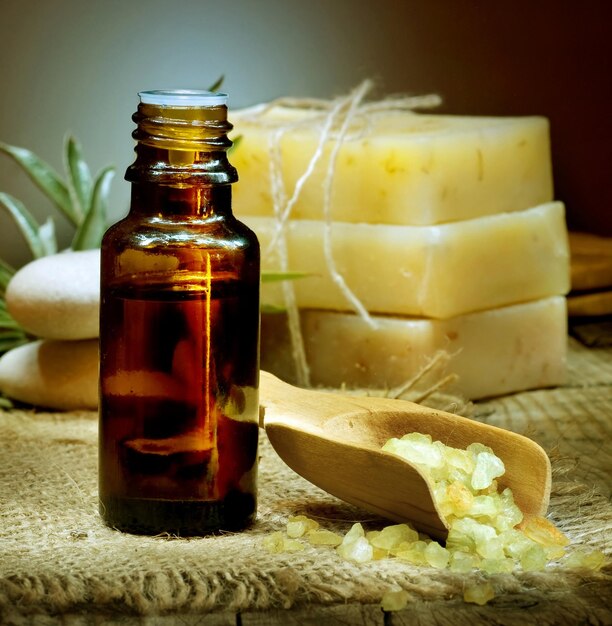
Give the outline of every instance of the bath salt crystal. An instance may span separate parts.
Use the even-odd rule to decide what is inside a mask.
[[[443,455],[439,447],[434,446],[430,436],[425,436],[419,433],[411,433],[404,436],[400,439],[393,438],[383,446],[383,450],[395,453],[416,464],[421,465],[426,469],[437,468],[443,466]]]
[[[446,568],[449,562],[450,556],[450,552],[436,542],[431,542],[426,547],[424,551],[424,555],[427,562],[430,566],[441,569]]]
[[[420,540],[409,544],[402,549],[397,551],[395,555],[398,559],[404,560],[416,565],[424,565],[428,563],[425,555],[425,551],[428,544],[424,541]]]
[[[506,488],[500,495],[499,501],[501,509],[499,514],[493,521],[493,525],[499,533],[513,528],[523,521],[524,516],[522,512],[516,504],[515,505],[513,494],[510,488]]]
[[[582,548],[571,553],[563,563],[568,567],[578,567],[590,569],[596,571],[602,568],[606,561],[606,557],[602,551],[588,548]]]
[[[319,526],[318,522],[302,515],[290,516],[287,523],[286,528],[287,535],[291,538],[298,538],[303,536],[307,532],[311,530],[316,530]]]
[[[308,531],[305,537],[311,544],[316,545],[339,546],[342,542],[342,537],[338,534],[325,529],[319,529]]]
[[[481,560],[476,554],[459,551],[450,552],[449,569],[454,572],[463,573],[470,571],[479,567]]]
[[[305,548],[304,544],[299,541],[287,537],[280,531],[276,531],[263,539],[263,545],[270,553],[296,552],[303,551]]]
[[[465,549],[470,552],[476,552],[479,546],[485,545],[490,540],[497,536],[494,528],[480,523],[470,518],[461,518],[453,521],[450,528],[447,540],[447,547],[451,547],[457,549]]]
[[[505,554],[509,557],[519,560],[524,553],[532,547],[537,544],[518,530],[512,528],[503,532],[499,535],[499,539],[503,542]]]
[[[472,585],[465,588],[464,593],[464,601],[468,603],[474,603],[480,605],[484,605],[490,601],[490,600],[496,596],[492,585],[488,582],[483,583]]]
[[[469,515],[476,517],[487,517],[491,520],[495,518],[500,512],[499,497],[496,493],[495,496],[485,495],[475,496],[472,501],[471,505],[469,508]]]
[[[503,475],[505,471],[504,463],[492,452],[485,451],[478,453],[476,459],[476,463],[471,480],[471,485],[473,489],[478,490],[484,489],[490,486],[494,479]]]
[[[407,605],[410,597],[408,592],[404,590],[391,590],[384,593],[381,602],[381,607],[383,611],[398,611],[404,609]]]
[[[441,509],[445,516],[453,515],[459,517],[463,516],[470,512],[475,497],[465,484],[455,481],[444,488],[442,497],[435,499],[440,501]]]
[[[547,557],[546,552],[542,546],[538,545],[533,545],[522,554],[520,558],[521,567],[526,571],[537,571],[542,570],[546,567],[547,561]]]
[[[478,568],[489,574],[505,573],[509,573],[513,571],[515,566],[513,559],[503,557],[497,558],[486,558],[482,560]]]
[[[358,563],[363,563],[371,561],[374,559],[374,553],[373,548],[369,543],[365,537],[361,537],[349,542],[343,541],[336,549],[339,555],[346,560],[352,561]]]
[[[565,546],[570,543],[569,538],[557,528],[550,521],[543,517],[535,516],[530,516],[523,521],[520,528],[525,535],[538,543],[545,546]]]
[[[503,559],[505,556],[503,540],[499,537],[492,537],[494,538],[489,538],[479,541],[476,545],[476,549],[479,555],[485,559]]]
[[[418,532],[407,524],[398,524],[385,527],[380,531],[375,534],[369,534],[368,539],[373,546],[379,548],[387,550],[391,550],[397,547],[403,542],[413,542],[418,540]]]
[[[339,555],[346,560],[361,563],[367,562],[373,560],[373,548],[365,537],[365,533],[360,523],[355,523],[344,537],[341,543],[336,549]]]

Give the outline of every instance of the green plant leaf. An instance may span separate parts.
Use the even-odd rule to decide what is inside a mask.
[[[0,408],[10,409],[14,406],[10,399],[7,398],[3,396],[0,396]]]
[[[8,283],[12,277],[15,273],[15,269],[7,263],[0,259],[0,297],[4,296]]]
[[[46,221],[38,229],[38,234],[40,242],[44,249],[44,254],[49,255],[57,253],[58,248],[55,233],[55,225],[52,218],[48,217]]]
[[[262,313],[282,313],[287,311],[284,307],[262,303],[260,307],[261,314]]]
[[[311,274],[302,272],[284,272],[278,271],[262,270],[261,275],[262,282],[276,282],[286,280],[291,280],[303,278],[307,277]]]
[[[17,333],[21,336],[26,336],[23,330],[15,320],[9,317],[2,316],[0,319],[0,335],[3,336],[9,331]]]
[[[94,249],[100,247],[101,240],[107,227],[107,222],[108,202],[111,182],[115,172],[113,166],[108,166],[99,173],[94,184],[92,195],[91,205],[83,221],[75,233],[71,246],[73,250],[83,250]]]
[[[45,245],[41,240],[39,234],[39,225],[21,201],[6,193],[0,191],[0,204],[4,206],[9,212],[22,233],[35,259],[46,255]]]
[[[26,343],[29,341],[25,336],[21,338],[12,338],[4,339],[0,336],[0,354]]]
[[[224,81],[225,77],[226,76],[222,75],[209,87],[208,86],[208,91],[214,92],[218,91],[221,87]]]
[[[228,153],[229,153],[234,150],[238,147],[242,140],[243,135],[239,135],[232,139],[232,144],[228,149]]]
[[[92,189],[92,176],[89,168],[82,156],[81,147],[77,140],[71,136],[67,136],[65,143],[65,150],[64,154],[65,162],[65,166],[68,182],[68,187],[73,206],[81,221],[87,213],[90,205]]]
[[[24,170],[32,180],[74,225],[79,225],[79,216],[73,207],[68,188],[57,173],[51,166],[27,149],[16,147],[0,142],[0,150],[14,159]]]

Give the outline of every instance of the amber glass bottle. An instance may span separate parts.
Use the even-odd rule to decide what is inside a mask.
[[[99,471],[100,513],[107,524],[123,531],[148,534],[169,533],[186,536],[244,528],[255,516],[258,425],[259,247],[254,233],[234,218],[231,211],[231,184],[238,178],[227,158],[229,124],[225,94],[185,90],[142,92],[135,116],[136,161],[127,169],[126,178],[133,185],[129,215],[108,230],[102,244],[100,334],[100,404]]]

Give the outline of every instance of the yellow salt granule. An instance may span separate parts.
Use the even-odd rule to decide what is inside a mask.
[[[390,590],[384,593],[381,602],[381,608],[385,611],[398,611],[404,609],[407,605],[410,597],[408,592],[400,589],[401,590]]]
[[[474,603],[480,605],[484,605],[496,596],[492,585],[488,582],[467,586],[464,591],[464,601],[468,603]]]

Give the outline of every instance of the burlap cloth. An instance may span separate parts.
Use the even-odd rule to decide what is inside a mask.
[[[394,585],[410,591],[414,619],[392,623],[473,623],[481,618],[487,623],[527,623],[528,608],[539,602],[538,624],[612,624],[609,563],[599,573],[551,564],[546,571],[492,575],[497,597],[486,608],[508,619],[482,618],[481,608],[461,602],[464,585],[484,579],[480,572],[460,575],[388,559],[358,566],[342,560],[330,548],[310,547],[298,554],[271,554],[261,546],[264,536],[283,527],[288,515],[302,513],[317,517],[325,528],[345,532],[354,520],[364,521],[367,528],[378,528],[383,522],[324,493],[288,469],[261,435],[260,492],[258,522],[247,532],[195,539],[131,536],[108,529],[101,523],[97,510],[96,413],[53,413],[16,410],[0,413],[0,624],[56,623],[85,624],[116,623],[131,615],[136,622],[151,624],[167,615],[184,616],[178,623],[188,623],[187,616],[284,608],[301,609],[333,604],[378,604],[383,593]],[[475,405],[474,417],[528,434],[544,445],[553,455],[554,479],[549,516],[569,535],[575,547],[588,545],[611,553],[612,508],[608,499],[612,461],[609,439],[612,410],[612,349],[587,349],[570,339],[569,384],[563,388],[523,393]],[[444,612],[444,607],[473,607],[474,615]],[[524,617],[511,622],[507,608],[516,606]],[[418,620],[418,607],[429,606],[427,619]]]

